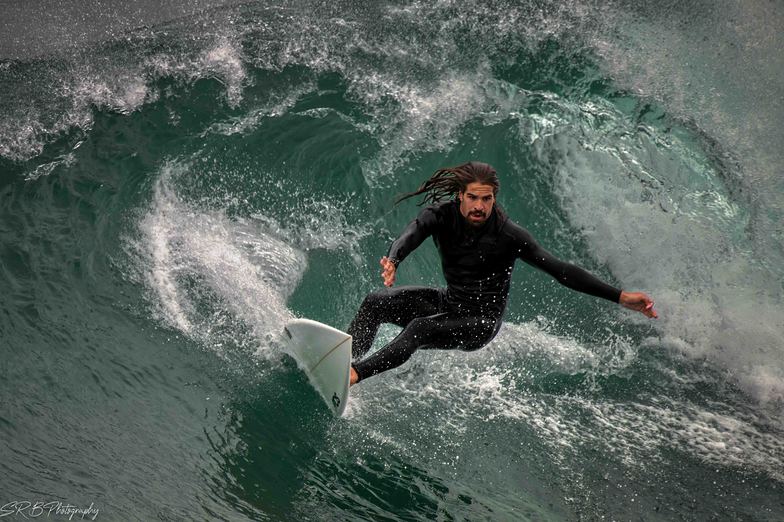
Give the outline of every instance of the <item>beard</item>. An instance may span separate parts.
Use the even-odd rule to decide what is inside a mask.
[[[481,226],[487,222],[487,214],[483,212],[478,212],[471,212],[465,217],[465,221],[469,226],[477,228]]]

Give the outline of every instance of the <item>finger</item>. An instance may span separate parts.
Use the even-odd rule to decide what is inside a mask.
[[[651,318],[657,318],[658,316],[654,308],[654,301],[644,294],[645,306],[644,311],[645,315]]]

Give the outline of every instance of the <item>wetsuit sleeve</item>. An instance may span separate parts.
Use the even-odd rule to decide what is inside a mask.
[[[559,260],[536,242],[530,233],[517,226],[513,235],[518,243],[520,259],[550,275],[563,285],[577,291],[618,303],[620,298],[621,290],[604,282],[585,270],[575,265]]]
[[[438,216],[436,210],[432,207],[427,207],[420,212],[416,219],[409,223],[400,236],[392,243],[387,256],[397,267],[400,263],[428,237],[433,233],[438,224]]]

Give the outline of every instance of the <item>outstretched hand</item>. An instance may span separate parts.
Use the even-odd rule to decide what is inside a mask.
[[[628,292],[622,291],[620,296],[619,303],[623,306],[632,310],[638,311],[650,318],[657,318],[658,314],[654,309],[654,302],[647,294],[640,292]]]
[[[384,281],[384,286],[391,287],[394,283],[395,279],[396,267],[394,263],[386,256],[381,258],[380,263],[382,267],[382,271],[381,275]]]

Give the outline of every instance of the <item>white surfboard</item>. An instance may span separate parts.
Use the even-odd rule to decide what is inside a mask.
[[[342,416],[348,399],[352,337],[346,333],[319,322],[307,319],[296,319],[287,323],[284,328],[284,338],[288,345],[289,350],[308,377],[314,387],[324,399],[335,416]]]

